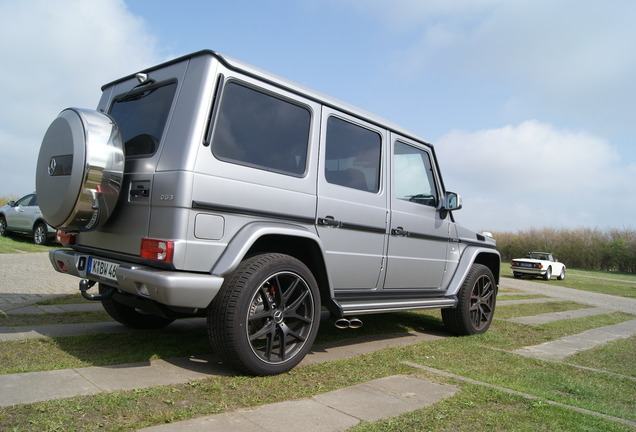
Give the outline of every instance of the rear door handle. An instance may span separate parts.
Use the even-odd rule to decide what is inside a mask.
[[[342,226],[342,222],[337,220],[332,216],[327,216],[324,218],[319,218],[318,220],[318,224],[323,225],[329,227],[338,227]]]
[[[396,227],[398,228],[394,228],[391,230],[391,234],[397,236],[402,236],[406,237],[409,236],[410,233],[407,231],[402,228],[404,227]]]

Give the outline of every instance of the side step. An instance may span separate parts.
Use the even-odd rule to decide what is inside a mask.
[[[367,296],[357,299],[349,297],[340,299],[336,298],[332,301],[340,312],[340,316],[346,316],[387,312],[437,308],[455,307],[457,303],[456,298],[443,297],[429,298],[388,298],[372,299]]]

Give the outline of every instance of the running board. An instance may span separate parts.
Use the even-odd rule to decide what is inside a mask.
[[[341,299],[343,300],[334,299],[333,302],[340,312],[342,316],[369,314],[398,311],[405,311],[410,310],[455,307],[457,302],[456,298],[442,297],[444,298],[421,298],[417,299],[413,298],[408,299],[404,298],[387,299],[387,298],[372,300],[368,298],[362,299]]]

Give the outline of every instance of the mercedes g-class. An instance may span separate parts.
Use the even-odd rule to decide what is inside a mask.
[[[37,199],[47,222],[59,230],[57,238],[66,248],[50,250],[50,261],[57,271],[81,278],[78,286],[85,298],[100,301],[113,319],[134,328],[161,328],[178,318],[206,316],[212,347],[224,362],[243,372],[259,375],[283,373],[298,364],[312,347],[322,315],[330,314],[338,327],[359,327],[360,315],[440,307],[445,326],[454,334],[465,335],[485,332],[493,319],[501,261],[492,238],[455,224],[453,213],[462,207],[459,195],[446,191],[433,147],[407,130],[354,107],[215,52],[206,49],[105,84],[96,110],[69,108],[62,111],[45,132],[37,163],[36,180]]]

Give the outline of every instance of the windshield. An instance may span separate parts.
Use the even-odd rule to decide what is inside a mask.
[[[124,143],[124,149],[126,157],[147,157],[155,153],[164,130],[176,89],[176,82],[165,85],[139,91],[133,91],[114,101],[109,113],[115,120],[121,132]]]

